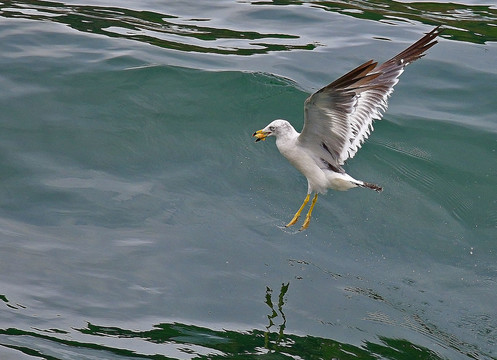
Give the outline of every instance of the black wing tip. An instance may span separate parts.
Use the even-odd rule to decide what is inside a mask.
[[[446,29],[442,25],[438,25],[419,40],[397,55],[384,63],[381,67],[392,63],[398,66],[406,66],[412,62],[424,56],[427,50],[439,42],[435,39]],[[352,85],[360,85],[370,82],[380,75],[381,75],[381,71],[376,73],[378,63],[374,60],[370,60],[355,68],[323,88],[318,91],[319,92],[325,91],[329,89],[344,89]]]
[[[438,25],[433,29],[416,42],[400,53],[387,62],[391,61],[400,64],[407,65],[416,60],[424,56],[427,50],[428,50],[436,44],[438,43],[437,37],[444,31],[443,25]]]
[[[428,33],[426,34],[433,34],[434,37],[436,37],[438,36],[445,31],[445,27],[444,29],[443,25],[437,25],[435,28]]]
[[[372,70],[376,67],[378,63],[373,60],[370,60],[355,68],[339,78],[334,81],[325,87],[318,91],[323,91],[332,88],[345,88],[361,79],[368,77]]]

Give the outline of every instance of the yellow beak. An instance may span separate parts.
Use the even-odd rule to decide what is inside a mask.
[[[259,140],[265,141],[265,140],[268,135],[268,133],[263,131],[264,130],[258,130],[253,134],[253,138],[254,137],[258,138],[254,141],[256,142],[261,141]]]

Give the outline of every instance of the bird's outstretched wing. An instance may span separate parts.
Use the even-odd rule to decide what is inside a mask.
[[[373,120],[380,120],[387,107],[387,101],[405,66],[423,56],[428,49],[437,43],[436,38],[441,31],[439,26],[405,50],[379,66],[371,60],[356,68],[308,97],[305,102],[304,126],[299,141],[302,146],[306,147],[328,164],[338,168],[348,159],[354,156],[373,129]]]

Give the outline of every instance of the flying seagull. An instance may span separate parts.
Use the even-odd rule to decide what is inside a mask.
[[[373,129],[373,120],[380,120],[387,107],[387,101],[406,66],[424,55],[427,50],[437,43],[436,39],[442,30],[438,26],[414,44],[381,65],[371,60],[359,66],[308,97],[304,104],[304,125],[301,133],[297,132],[287,120],[276,119],[264,128],[255,132],[256,142],[275,135],[277,148],[284,157],[307,178],[308,184],[307,195],[303,203],[286,227],[295,225],[313,193],[314,197],[300,230],[305,230],[309,225],[312,212],[318,197],[318,193],[324,193],[329,189],[344,191],[356,187],[368,188],[381,193],[382,187],[371,183],[355,179],[346,173],[342,167],[347,159],[353,158],[356,153]]]

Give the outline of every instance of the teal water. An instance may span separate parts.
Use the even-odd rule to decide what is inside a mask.
[[[245,1],[117,2],[112,0],[79,2],[8,1],[0,3],[0,359],[497,359],[497,134],[496,105],[497,9],[491,0],[461,3],[431,2],[357,1],[353,2]],[[300,130],[305,96],[370,58],[381,61],[390,58],[439,23],[447,28],[439,43],[422,59],[408,67],[397,85],[384,120],[376,123],[374,134],[345,168],[352,176],[383,185],[383,194],[357,189],[344,193],[331,192],[319,198],[309,230],[302,233],[283,229],[305,197],[307,181],[280,156],[272,140],[255,144],[250,135],[275,118],[287,118]]]

